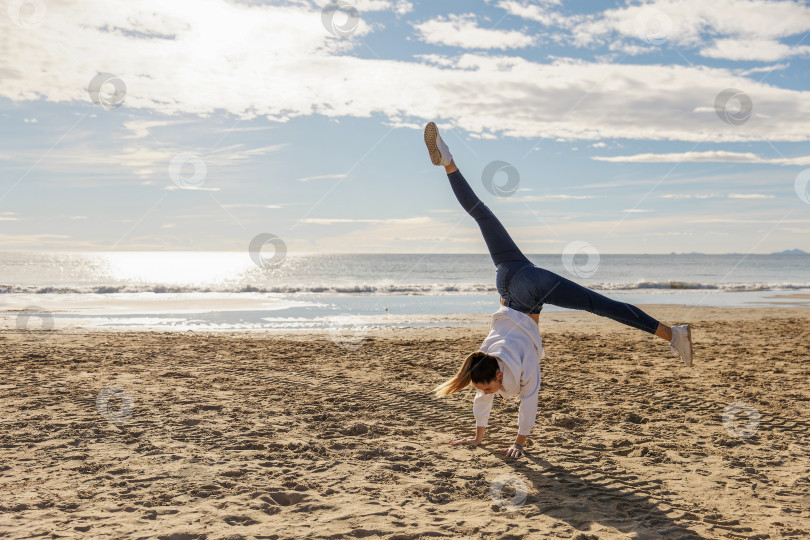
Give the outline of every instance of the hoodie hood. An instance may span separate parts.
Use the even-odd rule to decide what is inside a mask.
[[[538,359],[544,358],[544,351],[542,343],[542,338],[539,329],[539,325],[528,315],[506,306],[501,306],[499,310],[492,315],[492,327],[494,328],[498,321],[509,322],[516,327],[514,331],[519,331],[530,338],[534,344],[537,352]]]
[[[535,381],[539,379],[539,361],[544,355],[542,340],[537,323],[526,314],[502,305],[499,310],[492,315],[491,328],[488,336],[479,349],[498,358],[499,369],[503,374],[502,386],[498,393],[504,396],[515,396],[528,390],[526,384],[536,385]],[[536,373],[537,377],[533,378]]]

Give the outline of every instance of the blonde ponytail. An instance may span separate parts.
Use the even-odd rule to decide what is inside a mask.
[[[434,392],[436,396],[441,397],[449,395],[460,391],[469,386],[472,381],[472,370],[481,366],[482,361],[486,359],[496,360],[495,358],[481,351],[476,351],[465,358],[456,375],[435,388]]]

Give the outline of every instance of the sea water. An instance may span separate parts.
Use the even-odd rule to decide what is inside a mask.
[[[488,255],[394,254],[331,255],[327,254],[290,254],[261,267],[245,252],[0,252],[0,323],[7,328],[35,325],[60,329],[95,328],[198,330],[244,330],[316,328],[335,318],[352,317],[377,325],[448,325],[447,314],[491,314],[498,306],[494,266]],[[620,301],[636,304],[670,304],[731,307],[810,305],[798,295],[810,292],[810,255],[704,254],[635,255],[605,254],[566,261],[559,255],[528,255],[535,264]],[[544,312],[562,310],[546,304]]]

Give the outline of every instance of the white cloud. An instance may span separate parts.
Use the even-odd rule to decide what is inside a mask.
[[[46,242],[50,241],[67,240],[71,239],[70,235],[43,233],[39,234],[16,234],[12,235],[0,234],[0,244],[5,249],[21,248],[29,251],[33,246],[40,247]]]
[[[271,204],[223,204],[222,207],[227,208],[251,208],[274,209],[281,209],[282,207],[281,205]]]
[[[744,39],[716,39],[710,47],[704,48],[700,51],[700,55],[711,58],[719,58],[731,60],[768,61],[776,61],[793,56],[805,56],[810,54],[810,46],[790,46],[774,40],[752,40]]]
[[[432,222],[431,218],[427,217],[415,217],[413,218],[399,218],[377,219],[347,218],[307,218],[300,220],[301,223],[325,225],[339,224],[356,223],[391,224],[419,224]]]
[[[557,194],[549,194],[545,195],[516,197],[510,197],[502,199],[504,202],[517,203],[540,202],[556,199],[590,199],[597,198],[596,196],[588,195],[579,195]]]
[[[237,144],[226,147],[222,147],[202,153],[200,157],[208,164],[213,165],[229,165],[238,162],[251,160],[253,157],[265,155],[279,150],[286,147],[287,143],[279,144],[253,148],[243,148],[244,144]]]
[[[771,199],[775,197],[773,195],[757,194],[741,194],[733,193],[728,195],[728,198],[741,199]]]
[[[453,15],[413,25],[420,34],[422,39],[428,43],[445,45],[471,49],[498,49],[521,48],[530,46],[536,41],[534,37],[517,31],[509,30],[499,30],[483,28],[477,24],[475,14]]]
[[[618,163],[670,163],[693,162],[716,162],[749,163],[784,165],[810,165],[810,156],[803,156],[791,158],[763,158],[753,153],[748,152],[744,153],[727,151],[715,151],[672,153],[655,154],[649,153],[621,156],[593,156],[593,160]]]
[[[732,60],[774,61],[791,56],[808,54],[808,46],[793,46],[782,43],[780,39],[810,32],[810,7],[802,3],[785,0],[712,0],[653,0],[638,4],[633,3],[593,14],[566,16],[527,0],[500,1],[497,5],[514,15],[567,31],[573,44],[583,47],[608,45],[611,49],[633,54],[648,52],[657,44],[670,43],[680,47],[697,48],[702,56]]]
[[[625,209],[621,212],[628,213],[647,213],[652,212],[652,210],[646,209]]]
[[[505,10],[510,14],[530,20],[538,22],[546,26],[569,26],[565,23],[570,19],[544,6],[551,5],[559,5],[560,1],[542,1],[538,3],[531,3],[524,1],[506,0],[502,0],[498,2],[497,6]]]
[[[614,138],[726,142],[765,140],[804,141],[810,138],[810,92],[778,88],[742,76],[732,70],[697,66],[611,64],[563,59],[540,63],[514,57],[477,54],[404,61],[351,57],[355,38],[338,39],[328,34],[321,24],[319,11],[304,3],[294,6],[232,4],[217,0],[162,3],[155,0],[114,4],[97,0],[88,0],[81,6],[49,3],[47,19],[34,31],[22,31],[6,17],[0,17],[0,34],[11,37],[0,42],[0,95],[15,101],[41,99],[52,102],[80,102],[89,105],[87,83],[99,71],[114,73],[126,81],[128,92],[123,107],[111,112],[96,107],[96,115],[142,112],[149,115],[212,114],[229,113],[246,119],[263,116],[283,122],[295,117],[314,115],[368,118],[379,114],[395,125],[418,125],[441,110],[445,124],[465,130],[474,138],[509,137],[600,140]],[[728,87],[741,88],[752,97],[757,115],[744,124],[732,126],[721,121],[711,108],[719,91]],[[157,170],[161,159],[167,161],[166,151],[150,149],[151,157],[135,151],[130,164],[137,170]],[[394,9],[396,4],[384,2],[367,7]],[[354,38],[373,30],[362,24]],[[147,128],[136,123],[134,132],[141,136]]]
[[[138,120],[131,120],[133,121],[124,122],[124,127],[132,133],[122,137],[135,139],[144,138],[150,135],[151,128],[171,125],[175,125],[178,123],[164,120],[160,121]]]
[[[674,199],[684,199],[693,198],[700,199],[717,198],[721,195],[713,194],[692,194],[680,193],[678,194],[667,194],[661,195],[661,198]]]
[[[700,219],[687,219],[686,222],[693,223],[810,223],[810,220],[806,219],[750,219],[728,218],[702,218]]]
[[[407,0],[348,0],[347,3],[354,7],[362,18],[364,13],[383,11],[391,11],[399,15],[407,14],[413,10],[413,4]],[[331,2],[330,0],[320,0],[317,2],[322,8]],[[294,0],[287,3],[292,4],[298,3],[301,7],[307,7],[307,3]]]
[[[166,190],[173,191],[177,190],[200,191],[219,191],[222,189],[218,187],[207,187],[192,185],[185,185],[181,186],[175,185],[170,185],[163,188]]]
[[[301,182],[307,182],[312,180],[331,179],[342,179],[346,177],[346,174],[331,174],[329,175],[325,175],[306,177],[298,179]]]
[[[399,12],[405,10],[412,9],[412,5],[407,1],[397,0],[393,1],[387,0],[350,0],[348,3],[354,6],[359,11],[361,16],[363,12],[382,11],[394,11]],[[319,2],[324,5],[328,3],[328,1]]]
[[[77,137],[81,142],[72,144],[67,142],[53,148],[44,156],[43,150],[29,150],[17,152],[14,156],[3,157],[7,159],[33,163],[38,162],[38,168],[64,173],[79,173],[95,172],[102,167],[110,175],[125,172],[145,179],[157,175],[168,183],[172,183],[168,171],[170,161],[182,151],[176,148],[162,147],[153,141],[131,144],[110,150],[87,144]],[[272,145],[254,148],[245,148],[242,143],[215,149],[208,147],[190,150],[192,154],[197,149],[199,158],[209,167],[226,167],[251,160],[252,158],[274,152],[286,146],[286,144]],[[155,181],[149,180],[142,185],[152,185]]]
[[[756,73],[768,72],[775,71],[784,70],[791,66],[786,62],[784,63],[776,64],[769,66],[764,66],[758,67],[742,70],[737,70],[736,73],[740,76],[747,76]]]
[[[413,9],[413,4],[407,0],[397,0],[394,7],[394,11],[399,15],[404,15],[411,12]]]

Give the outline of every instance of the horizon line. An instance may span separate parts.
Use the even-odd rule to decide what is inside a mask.
[[[166,249],[104,250],[82,249],[70,250],[58,249],[48,249],[8,250],[0,249],[0,253],[93,253],[97,254],[108,253],[243,253],[248,254],[250,250],[198,250]],[[784,252],[797,251],[802,252],[797,254],[810,255],[810,253],[797,247],[785,250],[766,252],[711,252],[701,251],[679,252],[672,251],[666,252],[598,252],[599,255],[702,255],[763,255],[784,254]],[[427,253],[420,251],[386,252],[381,251],[375,252],[326,252],[286,251],[287,255],[307,256],[314,255],[462,255],[489,256],[488,252],[439,252]],[[527,255],[562,255],[562,252],[523,252]]]

